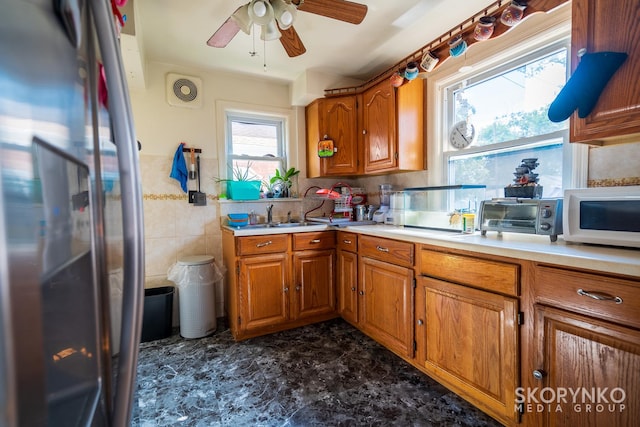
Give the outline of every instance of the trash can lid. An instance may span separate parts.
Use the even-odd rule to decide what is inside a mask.
[[[183,257],[178,260],[178,264],[183,265],[200,265],[212,263],[214,261],[214,257],[209,255],[194,255],[192,256],[187,256]]]

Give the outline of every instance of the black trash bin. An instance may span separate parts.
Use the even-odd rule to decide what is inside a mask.
[[[145,289],[143,319],[143,323],[141,337],[141,342],[146,342],[165,338],[171,336],[172,326],[173,298],[175,288],[171,286],[163,286],[165,287],[149,288]]]

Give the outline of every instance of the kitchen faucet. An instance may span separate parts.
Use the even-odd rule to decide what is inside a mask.
[[[274,205],[272,204],[268,206],[267,207],[267,224],[271,224],[272,222],[272,210]]]

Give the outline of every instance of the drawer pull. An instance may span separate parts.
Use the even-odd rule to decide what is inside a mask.
[[[418,325],[420,326],[424,325],[424,321],[422,319],[418,319],[417,322]]]
[[[600,301],[612,301],[620,305],[623,301],[619,296],[612,296],[604,293],[596,292],[585,291],[582,289],[577,289],[577,293],[582,296],[586,296]]]
[[[256,244],[256,247],[259,248],[267,246],[272,244],[272,241],[269,241],[265,242]]]
[[[314,239],[309,242],[313,244],[319,243],[322,241],[319,239]]]
[[[352,241],[347,239],[344,239],[343,242],[345,244],[352,244]]]
[[[381,252],[389,252],[389,249],[384,247],[378,246],[376,246],[376,249]]]

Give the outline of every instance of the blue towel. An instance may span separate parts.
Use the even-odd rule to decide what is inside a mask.
[[[171,170],[170,177],[175,179],[179,181],[183,191],[186,193],[188,192],[187,187],[188,172],[186,166],[186,164],[183,153],[183,145],[179,144],[178,148],[175,153]]]

